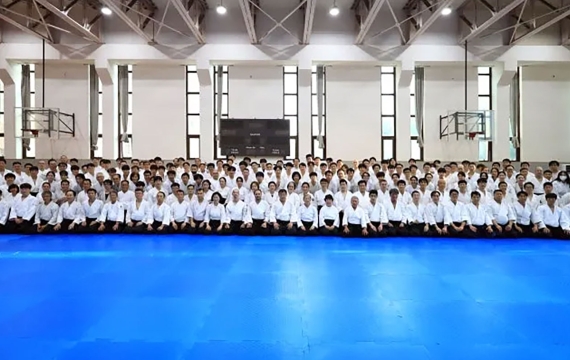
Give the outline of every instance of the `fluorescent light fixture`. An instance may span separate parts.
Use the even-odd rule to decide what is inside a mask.
[[[217,6],[216,10],[218,14],[222,14],[220,15],[226,14],[227,11],[226,7],[223,6],[223,4],[221,4]]]
[[[112,10],[110,8],[106,7],[102,7],[101,9],[101,13],[104,15],[110,15],[112,14]]]
[[[450,7],[446,7],[441,10],[441,15],[446,16],[451,14],[452,13],[452,9]]]
[[[336,16],[339,15],[340,11],[338,7],[335,5],[329,10],[329,14],[332,16]]]

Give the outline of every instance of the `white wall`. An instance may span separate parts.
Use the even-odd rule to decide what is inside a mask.
[[[182,66],[163,66],[135,65],[133,69],[132,102],[133,156],[141,158],[151,158],[158,155],[167,159],[181,156],[185,157],[186,151],[186,69]]]
[[[521,159],[529,161],[547,161],[553,159],[566,160],[570,159],[568,154],[570,134],[570,68],[556,67],[531,66],[522,68],[521,95],[522,108],[521,115]]]
[[[334,66],[327,68],[326,81],[326,131],[327,157],[338,158],[348,160],[360,159],[372,156],[380,157],[381,147],[380,139],[381,135],[380,82],[380,69],[374,66],[362,67]]]
[[[478,141],[473,141],[462,139],[456,140],[455,136],[448,139],[440,139],[440,116],[452,112],[465,110],[464,67],[425,67],[425,83],[424,87],[425,99],[424,141],[424,159],[430,159],[451,160],[478,159]],[[468,67],[468,110],[478,110],[478,104],[477,67]],[[403,118],[397,121],[404,121]]]
[[[230,66],[229,71],[229,118],[256,118],[279,119],[283,118],[283,66]]]
[[[60,139],[43,137],[36,138],[36,158],[43,158],[58,157],[64,154],[73,157],[85,159],[90,157],[89,124],[89,93],[88,66],[83,64],[72,64],[60,65],[46,64],[45,85],[45,107],[52,108],[59,108],[61,112],[75,114],[75,138],[62,133]],[[37,107],[42,107],[42,66],[36,66],[35,71],[36,82],[35,87],[35,102]]]

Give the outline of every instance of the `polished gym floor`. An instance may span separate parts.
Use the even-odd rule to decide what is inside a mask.
[[[0,236],[0,359],[67,360],[204,360],[209,359],[296,360],[439,359],[462,360],[505,360],[570,359],[570,242],[518,240],[514,241],[484,241],[417,239],[350,240],[333,238],[141,236],[70,236],[36,237]]]

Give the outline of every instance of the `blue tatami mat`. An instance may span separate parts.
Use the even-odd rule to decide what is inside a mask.
[[[328,238],[160,236],[81,236],[48,237],[0,236],[0,359],[67,360],[205,360],[209,359],[294,360],[402,359],[411,360],[505,360],[570,359],[570,242],[518,240],[514,241],[417,239],[396,239],[368,240]]]

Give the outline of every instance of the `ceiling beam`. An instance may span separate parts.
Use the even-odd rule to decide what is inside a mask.
[[[134,22],[129,17],[114,0],[99,0],[107,7],[129,27],[149,44],[155,44],[155,40],[148,35]]]
[[[365,20],[360,25],[360,30],[357,36],[355,44],[359,45],[363,43],[365,38],[378,14],[382,6],[387,0],[375,0],[368,13]]]
[[[429,10],[433,10],[427,20],[423,21],[419,29],[417,29],[413,35],[412,34],[405,45],[410,45],[426,31],[434,23],[438,20],[441,15],[441,10],[448,7],[453,7],[457,8],[466,0],[444,0],[432,5],[432,6]]]
[[[205,44],[205,38],[200,29],[198,23],[193,20],[188,11],[184,5],[181,0],[170,0],[178,12],[182,19],[193,34],[199,44]]]
[[[558,11],[558,8],[547,1],[545,0],[539,0],[540,4],[541,3],[548,8],[553,11]],[[570,20],[570,17],[566,17],[566,19]]]
[[[304,23],[304,28],[303,33],[302,44],[306,45],[310,43],[310,38],[312,33],[314,17],[316,10],[316,6],[317,0],[307,0],[307,3],[305,4]]]
[[[40,38],[44,40],[48,43],[53,44],[53,41],[46,36],[43,35],[23,25],[9,17],[5,15],[0,13],[0,19],[14,26],[25,33],[29,35],[35,36]]]
[[[254,14],[255,10],[248,0],[239,0],[239,4],[242,12],[245,24],[251,44],[257,44],[258,40],[255,25],[255,19]]]
[[[511,2],[499,11],[493,14],[489,19],[479,26],[478,26],[467,35],[460,39],[459,43],[462,44],[470,41],[477,38],[480,35],[491,26],[499,20],[505,16],[509,14],[517,7],[527,0],[513,0]]]
[[[95,43],[104,43],[100,38],[85,27],[80,24],[68,15],[66,11],[61,10],[47,0],[34,0],[40,4],[56,16],[58,17],[68,24],[74,29],[78,31],[83,37]]]
[[[79,1],[80,0],[72,0],[72,1],[65,5],[63,7],[61,11],[66,12],[67,12],[73,8]],[[54,15],[52,13],[48,11],[45,15],[43,20],[47,20]],[[42,23],[37,23],[32,26],[34,29]],[[18,1],[22,1],[20,0],[15,0]]]
[[[544,30],[558,22],[562,20],[568,16],[570,16],[570,10],[568,10],[561,13],[555,17],[548,21],[542,25],[534,29],[514,40],[511,44],[511,45],[515,45],[521,41],[525,39],[529,38]]]

